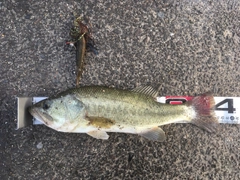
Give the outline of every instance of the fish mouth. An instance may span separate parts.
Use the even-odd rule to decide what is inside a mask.
[[[34,107],[30,107],[29,110],[30,113],[34,118],[43,123],[46,125],[48,124],[46,120],[45,121],[46,118],[43,111],[42,113],[39,109],[40,108]],[[50,116],[49,117],[52,119]]]

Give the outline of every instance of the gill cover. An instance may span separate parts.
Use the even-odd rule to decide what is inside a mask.
[[[68,95],[57,98],[44,100],[42,103],[42,107],[43,113],[45,117],[49,117],[47,119],[52,123],[56,123],[59,125],[61,125],[67,122],[69,122],[73,121],[78,118],[84,115],[86,111],[84,104],[73,95]]]

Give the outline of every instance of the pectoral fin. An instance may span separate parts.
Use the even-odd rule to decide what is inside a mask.
[[[87,120],[89,121],[89,125],[96,126],[94,127],[101,128],[109,128],[116,123],[114,122],[116,121],[103,117],[99,117],[87,116]]]
[[[87,134],[93,137],[93,138],[106,140],[110,137],[109,136],[105,131],[98,130],[94,130],[94,131],[87,132]]]
[[[161,142],[165,141],[166,138],[165,133],[160,127],[154,127],[152,128],[144,129],[140,130],[138,134],[143,137],[149,140]]]

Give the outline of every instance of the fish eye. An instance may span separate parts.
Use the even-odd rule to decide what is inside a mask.
[[[48,101],[47,101],[43,103],[43,109],[45,110],[49,109],[50,105],[49,106]]]

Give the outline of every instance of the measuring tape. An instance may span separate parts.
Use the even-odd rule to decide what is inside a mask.
[[[214,97],[215,103],[215,113],[217,118],[220,124],[221,123],[236,124],[240,124],[240,97]],[[164,97],[157,97],[157,101],[161,103],[165,103],[175,105],[182,104],[194,98],[193,96],[166,96]],[[34,104],[42,100],[48,98],[46,97],[33,97],[33,104]],[[33,124],[42,124],[41,122],[35,119],[34,118]]]
[[[215,103],[215,113],[217,118],[220,124],[221,123],[236,124],[240,124],[240,97],[214,97]],[[165,97],[159,97],[158,96],[157,101],[161,103],[166,103],[174,105],[181,104],[186,102],[194,98],[193,96],[167,96]]]

